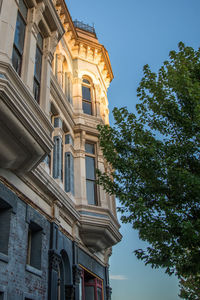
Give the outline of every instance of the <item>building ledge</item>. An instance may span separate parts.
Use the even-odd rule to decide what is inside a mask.
[[[80,235],[83,242],[90,250],[92,252],[98,252],[110,247],[114,245],[120,241],[122,237],[119,231],[120,226],[117,220],[108,209],[106,209],[99,207],[89,207],[91,206],[85,207],[86,206],[77,208],[80,214]]]
[[[2,261],[8,263],[9,260],[8,255],[5,254],[0,252],[0,261]]]
[[[40,164],[36,169],[32,171],[29,175],[34,182],[36,180],[38,185],[42,188],[45,193],[54,199],[56,199],[59,201],[59,205],[65,210],[74,221],[78,221],[80,217],[79,212],[76,210],[75,205],[68,195],[57,183],[54,178],[51,177],[45,170]]]
[[[0,167],[2,168],[19,171],[30,171],[38,165],[51,150],[53,146],[53,142],[51,138],[51,134],[53,127],[43,112],[40,107],[15,71],[11,65],[1,62],[0,66],[0,138],[1,142],[0,147]]]
[[[42,277],[42,271],[38,269],[36,269],[36,268],[31,266],[31,265],[26,264],[26,271],[30,272],[31,273],[40,277]]]

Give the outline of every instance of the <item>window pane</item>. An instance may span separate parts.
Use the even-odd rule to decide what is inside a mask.
[[[28,10],[23,0],[19,0],[19,9],[21,13],[25,20],[27,18],[27,14]]]
[[[83,82],[87,84],[91,84],[90,83],[87,79],[83,79]]]
[[[31,246],[30,261],[30,265],[38,269],[42,268],[41,267],[41,256],[42,238],[42,231],[38,231],[34,232],[32,230],[31,235]]]
[[[86,115],[87,114],[91,115],[92,113],[91,104],[92,103],[83,101],[82,104],[83,111]]]
[[[15,47],[13,48],[12,59],[12,63],[14,68],[19,75],[21,71],[22,56],[20,55],[19,54],[19,53]]]
[[[91,97],[90,88],[86,87],[87,86],[82,86],[82,98],[85,100],[91,101]]]
[[[38,32],[37,39],[37,43],[42,51],[43,48],[43,38],[41,34],[39,33]]]
[[[34,82],[33,91],[34,97],[37,102],[39,102],[40,90],[40,85],[34,77]]]
[[[0,234],[0,252],[6,255],[8,255],[8,249],[9,241],[10,229],[11,211],[9,208],[2,208],[4,207],[0,208],[0,229],[1,227]],[[5,205],[4,201],[2,201],[1,203],[0,201],[0,207],[2,203],[4,205]]]
[[[95,183],[94,181],[86,180],[86,186],[87,196],[88,204],[92,205],[96,205],[95,192]]]
[[[0,0],[0,11],[1,13],[2,1],[2,0]]]
[[[94,144],[86,143],[85,146],[85,150],[87,153],[94,154],[95,153],[94,150]]]
[[[90,300],[94,300],[95,299],[94,296],[94,287],[90,286],[85,286],[85,299]]]
[[[17,19],[15,32],[14,43],[15,46],[18,50],[21,55],[22,55],[24,46],[24,42],[25,30],[26,25],[19,13],[18,14]]]
[[[42,61],[42,54],[39,48],[40,47],[36,47],[35,65],[35,69],[34,74],[38,82],[40,82],[41,78]]]
[[[91,180],[95,180],[95,158],[87,156],[86,157],[86,178]]]

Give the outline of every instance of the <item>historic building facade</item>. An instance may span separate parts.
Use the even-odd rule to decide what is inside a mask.
[[[102,123],[108,124],[108,110],[107,89],[113,78],[109,57],[105,48],[99,42],[93,28],[72,20],[64,0],[0,0],[0,300],[41,300],[45,299],[58,300],[111,300],[111,290],[109,282],[108,262],[112,246],[121,240],[117,218],[114,197],[107,195],[103,189],[95,184],[95,168],[105,169],[105,164],[98,140],[97,124]]]

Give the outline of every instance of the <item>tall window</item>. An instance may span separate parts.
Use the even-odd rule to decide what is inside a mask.
[[[90,82],[86,79],[83,78],[82,85],[82,108],[84,113],[87,114],[92,115],[92,107],[91,90],[91,86]]]
[[[65,152],[65,191],[67,192],[71,192],[74,196],[74,158],[71,152]]]
[[[14,41],[12,57],[12,63],[14,68],[19,75],[21,74],[22,61],[23,55],[24,45],[25,33],[27,17],[28,8],[23,0],[20,0],[19,3],[19,7],[16,24]]]
[[[41,259],[42,241],[42,229],[40,226],[33,222],[31,222],[29,226],[28,237],[27,257],[27,264],[28,264],[33,267],[39,269],[41,269]]]
[[[53,178],[63,180],[63,148],[62,137],[58,135],[59,136],[54,136],[53,140],[54,140],[53,158]]]
[[[95,276],[95,275],[83,269],[80,284],[81,284],[79,293],[80,295],[80,299],[83,300],[102,300],[103,298],[103,281]]]
[[[2,0],[0,0],[0,11],[1,13],[2,1]]]
[[[33,91],[35,100],[39,103],[40,93],[41,84],[41,80],[42,62],[42,58],[43,42],[43,38],[41,34],[39,33],[38,32],[37,41],[36,49],[35,62],[34,76],[34,80]]]
[[[8,249],[9,241],[10,229],[11,211],[11,207],[5,202],[1,199],[0,200],[0,252],[6,255],[8,255]]]
[[[95,155],[95,145],[90,143],[86,143],[85,145],[85,149],[86,155],[85,154],[86,170],[86,189],[88,204],[91,205],[97,205],[97,192],[96,181],[95,183],[96,178],[95,173],[96,175],[95,168],[96,170]]]

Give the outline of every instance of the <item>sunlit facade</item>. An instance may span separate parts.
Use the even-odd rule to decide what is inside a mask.
[[[34,300],[50,299],[55,300],[111,300],[111,290],[109,282],[109,258],[113,246],[121,240],[116,213],[115,199],[96,184],[96,169],[105,170],[105,162],[99,145],[97,124],[109,124],[107,89],[113,78],[112,69],[107,51],[98,41],[94,28],[77,21],[73,22],[64,0],[0,0],[0,7],[0,300]]]

